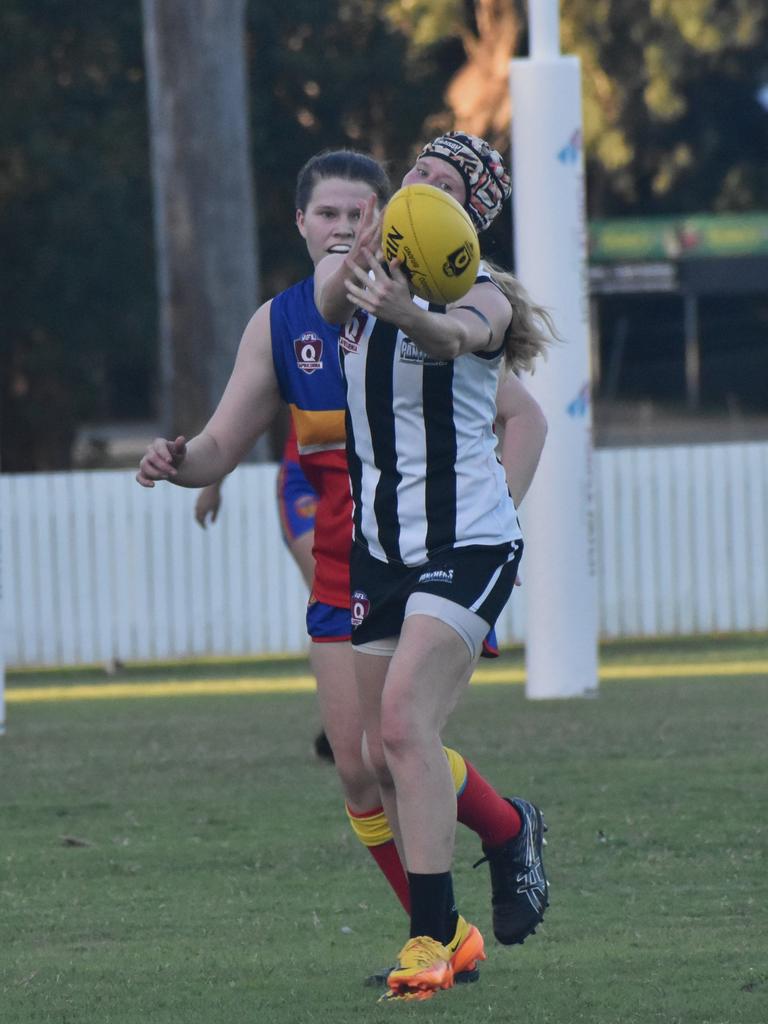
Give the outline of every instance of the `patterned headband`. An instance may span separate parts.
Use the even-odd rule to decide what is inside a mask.
[[[468,197],[465,206],[479,233],[486,230],[498,215],[504,202],[511,194],[510,176],[506,170],[501,155],[482,139],[474,135],[458,131],[451,131],[440,136],[425,146],[418,158],[433,156],[447,161],[459,171],[465,183]]]

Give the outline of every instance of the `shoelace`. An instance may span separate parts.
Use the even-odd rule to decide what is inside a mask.
[[[498,854],[495,855],[491,854],[487,854],[482,857],[472,865],[473,869],[478,867],[483,864],[487,863],[491,860],[492,856],[501,856]],[[517,861],[512,863],[518,863]]]
[[[426,941],[419,938],[413,940],[407,944],[407,948],[402,951],[404,955],[413,962],[405,966],[427,966],[434,961],[435,955],[440,951],[433,947],[440,945],[434,940]],[[398,958],[401,968],[403,967],[403,958]]]

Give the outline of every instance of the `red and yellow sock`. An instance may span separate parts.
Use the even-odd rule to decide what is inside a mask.
[[[460,753],[444,746],[457,794],[457,820],[474,831],[486,847],[499,846],[519,833],[521,826],[520,817],[515,808],[502,797],[494,789]],[[405,910],[410,913],[411,905],[408,879],[399,856],[390,827],[382,807],[358,814],[345,805],[350,824],[356,836],[369,851]]]
[[[362,844],[366,846],[405,910],[410,915],[410,894],[408,880],[399,856],[389,824],[381,806],[368,812],[356,813],[351,811],[348,805],[345,805],[350,824],[355,834]]]
[[[494,789],[460,753],[444,746],[457,792],[457,820],[477,834],[485,846],[493,847],[501,845],[518,834],[522,825],[518,811]]]

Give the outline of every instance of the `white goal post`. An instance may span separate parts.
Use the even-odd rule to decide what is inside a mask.
[[[511,60],[513,206],[516,274],[537,302],[550,309],[564,344],[554,346],[547,362],[541,361],[526,383],[546,414],[549,430],[541,462],[521,513],[526,548],[523,569],[527,630],[526,659],[528,697],[537,699],[581,696],[596,693],[598,661],[597,580],[592,469],[592,427],[581,96],[579,59],[559,53],[559,12],[557,0],[528,0],[530,57]]]

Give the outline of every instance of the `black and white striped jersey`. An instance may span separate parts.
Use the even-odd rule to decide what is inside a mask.
[[[359,310],[342,330],[340,342],[347,393],[347,448],[353,500],[355,541],[381,560],[417,566],[445,549],[476,544],[497,545],[521,538],[517,516],[496,451],[496,439],[493,429],[502,354],[464,354],[451,361],[432,360],[396,327]],[[416,303],[437,313],[445,310],[415,297]]]

